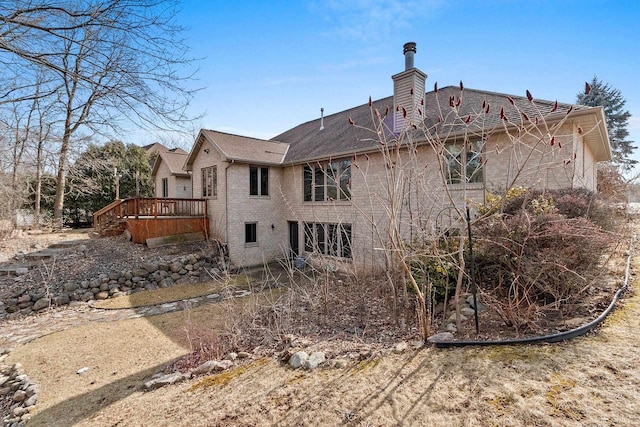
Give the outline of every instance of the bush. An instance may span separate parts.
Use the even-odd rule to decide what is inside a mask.
[[[616,227],[615,218],[616,210],[602,201],[598,195],[586,189],[580,188],[566,188],[568,189],[550,190],[543,191],[536,189],[523,190],[507,194],[500,214],[516,215],[523,210],[535,215],[556,212],[568,218],[586,218],[606,230],[612,230]]]
[[[412,245],[412,252],[415,254],[410,263],[412,274],[418,284],[423,285],[430,290],[430,294],[433,299],[434,305],[439,302],[443,302],[447,296],[451,296],[456,287],[457,271],[457,266],[455,258],[458,247],[457,237],[443,237],[435,241]],[[413,288],[408,283],[406,285],[409,291],[414,292]]]
[[[612,243],[613,237],[588,217],[599,211],[594,206],[593,195],[582,190],[547,191],[546,193],[530,191],[508,201],[502,214],[495,214],[479,221],[476,226],[476,257],[482,289],[494,303],[506,322],[518,329],[527,326],[532,327],[545,306],[552,305],[557,308],[566,303],[574,302],[583,295],[590,282],[600,270],[601,256],[606,247]]]

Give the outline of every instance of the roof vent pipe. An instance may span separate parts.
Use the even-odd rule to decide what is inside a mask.
[[[320,109],[321,113],[321,119],[320,126],[319,130],[321,131],[324,130],[323,117],[324,108],[322,108]]]
[[[404,44],[403,49],[403,53],[405,56],[405,70],[409,70],[414,68],[414,56],[416,52],[416,43],[414,42],[408,42]]]

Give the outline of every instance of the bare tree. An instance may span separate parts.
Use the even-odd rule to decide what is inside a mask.
[[[186,128],[190,121],[184,113],[194,91],[185,87],[191,76],[183,73],[193,61],[185,55],[187,50],[180,36],[182,29],[175,22],[177,0],[116,0],[71,2],[56,0],[14,0],[0,4],[0,62],[21,74],[12,79],[12,85],[0,91],[0,104],[37,97],[56,106],[54,131],[61,135],[58,160],[56,196],[54,206],[54,219],[61,221],[70,147],[77,143],[80,136],[121,130],[127,124],[145,128],[175,129]],[[44,72],[48,83],[38,94],[28,90],[34,84],[30,77]]]

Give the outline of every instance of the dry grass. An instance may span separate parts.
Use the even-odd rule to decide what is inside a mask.
[[[211,281],[189,284],[182,284],[155,290],[138,292],[130,295],[98,301],[93,304],[94,307],[105,309],[114,309],[135,308],[179,301],[220,292],[224,290],[231,290],[238,287],[248,286],[249,278],[244,275],[238,275],[222,281]]]
[[[138,388],[144,378],[161,369],[167,362],[188,352],[189,343],[183,332],[193,323],[215,331],[225,320],[225,311],[233,306],[207,305],[193,310],[146,318],[81,327],[45,337],[18,348],[9,356],[9,362],[21,361],[28,373],[40,384],[42,395],[30,426],[213,426],[315,426],[319,425],[386,426],[393,425],[450,426],[635,426],[640,416],[640,342],[637,332],[640,328],[640,294],[630,295],[598,332],[571,341],[550,345],[481,348],[425,349],[360,362],[343,369],[293,370],[272,359],[259,359],[252,364],[221,375],[199,378],[144,394]],[[74,371],[86,365],[90,368],[86,375],[76,375]],[[640,258],[633,263],[636,271],[640,268]],[[234,303],[245,305],[247,301],[239,300]]]

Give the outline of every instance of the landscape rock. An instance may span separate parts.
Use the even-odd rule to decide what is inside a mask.
[[[103,291],[96,294],[95,297],[98,300],[103,300],[109,298],[109,292],[105,291]]]
[[[210,360],[205,362],[197,367],[191,371],[191,375],[194,376],[206,374],[216,369],[219,363],[218,362],[214,360]]]
[[[91,300],[94,299],[94,294],[90,291],[83,293],[81,297],[80,296],[81,301],[82,301],[86,302]]]
[[[159,268],[159,265],[155,263],[145,263],[142,265],[142,269],[146,270],[148,273],[152,273],[156,272]]]
[[[68,282],[63,285],[63,287],[64,291],[68,292],[72,292],[76,290],[80,287],[77,283],[72,282]]]
[[[137,277],[143,278],[148,276],[149,274],[149,273],[146,269],[142,268],[138,268],[131,271],[131,273],[135,279],[136,276]]]
[[[453,323],[447,323],[443,329],[445,332],[449,332],[453,334],[454,334],[457,332],[457,328],[455,324]]]
[[[396,344],[393,350],[394,353],[399,354],[405,352],[408,348],[408,344],[405,342],[401,342]]]
[[[324,352],[313,352],[303,363],[304,368],[311,370],[311,369],[315,369],[322,363],[326,360]]]
[[[461,314],[465,316],[466,317],[474,317],[475,315],[475,310],[472,308],[468,307],[465,307],[461,308]]]
[[[455,323],[456,321],[456,313],[454,312],[448,317],[447,322],[451,323]],[[467,317],[465,316],[461,313],[460,317],[460,321],[463,322],[467,320]]]
[[[16,406],[18,407],[13,408],[11,412],[11,414],[15,417],[20,417],[28,412],[29,410],[24,407],[20,406]]]
[[[477,294],[476,299],[476,300],[478,304],[478,314],[486,309],[486,306],[481,302],[480,298]],[[474,308],[473,295],[469,295],[466,300],[468,304],[472,309]]]
[[[298,351],[291,356],[289,360],[289,364],[292,368],[296,369],[301,367],[307,361],[309,357],[308,353],[307,353],[303,351]]]
[[[214,369],[217,371],[223,371],[228,369],[232,367],[233,366],[233,362],[229,360],[223,360],[218,362],[216,367]]]
[[[36,394],[26,399],[23,403],[25,408],[28,408],[35,405],[36,404],[38,399],[38,395]]]
[[[70,301],[71,303],[71,298],[66,294],[59,294],[61,295],[57,295],[50,300],[56,305],[65,305],[69,304]]]
[[[24,295],[19,296],[17,300],[17,304],[21,304],[32,301],[31,300],[31,296],[27,294],[22,294]]]
[[[22,390],[16,390],[12,398],[14,402],[23,402],[26,398],[26,392]]]
[[[35,302],[33,306],[33,310],[36,311],[42,310],[48,307],[49,307],[50,302],[48,298],[40,298]]]
[[[454,339],[454,335],[452,333],[448,332],[443,332],[435,334],[429,337],[428,337],[427,341],[430,343],[442,342],[446,341],[450,341]]]
[[[167,374],[155,379],[153,379],[144,383],[144,388],[149,391],[168,385],[174,384],[184,380],[188,377],[181,373],[175,372],[177,373]]]

